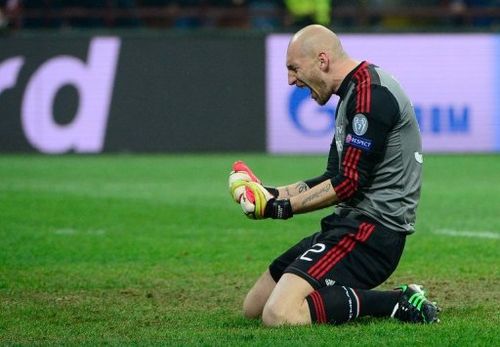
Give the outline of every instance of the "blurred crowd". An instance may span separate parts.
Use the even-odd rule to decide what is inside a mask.
[[[425,28],[465,28],[491,30],[500,30],[500,0],[267,0],[73,0],[0,0],[0,28],[15,30],[47,28],[57,29],[70,28],[113,28],[144,27],[184,29],[188,28],[233,28],[280,31],[315,23],[332,26],[364,30],[368,28],[376,30],[399,30]]]

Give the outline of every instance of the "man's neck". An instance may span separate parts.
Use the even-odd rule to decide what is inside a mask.
[[[350,58],[347,58],[337,62],[337,64],[334,69],[335,73],[332,78],[333,84],[333,93],[337,94],[338,91],[342,83],[348,74],[357,67],[361,62],[354,60]]]

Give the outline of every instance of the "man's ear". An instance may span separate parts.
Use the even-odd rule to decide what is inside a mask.
[[[320,68],[322,71],[326,71],[329,69],[329,65],[330,61],[328,55],[324,52],[320,52],[318,56],[318,59],[320,64]]]

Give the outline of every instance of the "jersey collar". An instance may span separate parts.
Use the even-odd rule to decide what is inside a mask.
[[[367,64],[367,61],[363,61],[359,64],[345,77],[336,93],[341,99],[344,98],[348,91],[349,84],[351,81],[353,76],[362,66]]]

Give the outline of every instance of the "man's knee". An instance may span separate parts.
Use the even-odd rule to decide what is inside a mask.
[[[252,319],[256,319],[260,317],[262,312],[262,308],[263,308],[261,303],[257,303],[249,292],[243,303],[243,315],[245,318]]]
[[[308,305],[305,299],[295,303],[279,302],[268,302],[265,306],[262,313],[262,321],[265,326],[274,327],[285,325],[303,325],[311,323]]]
[[[264,272],[254,285],[245,298],[243,305],[243,313],[244,317],[252,319],[259,318],[261,315],[264,307],[272,291],[276,285],[268,270]]]
[[[310,324],[311,320],[309,311],[309,307],[305,298],[314,290],[304,279],[292,274],[285,274],[280,280],[263,309],[262,318],[264,325],[271,327],[285,325],[297,325]]]
[[[287,317],[287,312],[279,305],[273,304],[268,302],[264,307],[262,314],[262,321],[265,326],[272,327],[280,326],[286,324],[288,320]]]

